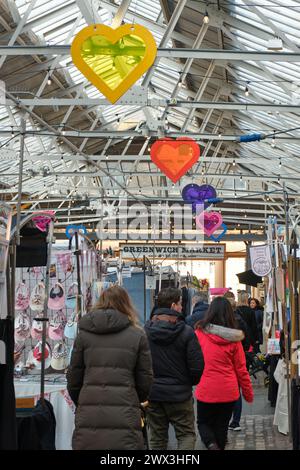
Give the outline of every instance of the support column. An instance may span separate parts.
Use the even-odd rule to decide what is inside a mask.
[[[226,287],[224,286],[225,280],[225,261],[223,260],[217,260],[219,261],[214,261],[215,263],[215,287]]]

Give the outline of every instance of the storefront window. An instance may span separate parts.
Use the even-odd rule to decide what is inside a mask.
[[[245,257],[231,257],[233,258],[228,258],[226,261],[226,287],[231,287],[231,288],[235,295],[236,295],[238,290],[241,289],[245,289],[245,284],[240,284],[238,278],[236,274],[240,273],[246,270],[246,262]]]

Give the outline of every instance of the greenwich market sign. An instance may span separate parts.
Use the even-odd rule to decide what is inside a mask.
[[[225,244],[204,244],[192,246],[193,245],[187,245],[157,244],[153,245],[147,244],[129,244],[120,244],[120,248],[122,253],[122,257],[135,259],[144,258],[142,256],[160,258],[173,258],[177,259],[179,258],[202,259],[225,259]]]

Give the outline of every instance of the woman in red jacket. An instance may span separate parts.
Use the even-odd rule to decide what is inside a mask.
[[[209,450],[224,450],[227,438],[228,427],[234,405],[240,394],[240,387],[245,400],[251,403],[253,400],[253,389],[246,366],[245,356],[241,342],[244,337],[243,331],[237,329],[237,325],[230,302],[225,297],[216,297],[211,304],[204,319],[195,325],[197,335],[204,357],[205,368],[200,381],[196,388],[195,395],[197,402],[197,422],[200,435],[202,440]]]

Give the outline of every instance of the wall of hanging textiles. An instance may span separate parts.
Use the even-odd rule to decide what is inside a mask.
[[[48,371],[64,372],[69,362],[75,337],[77,332],[78,295],[76,255],[70,250],[58,249],[54,246],[52,250],[50,272],[50,283],[47,316],[50,320],[47,324],[46,367]],[[33,365],[33,372],[39,373],[41,366],[41,356],[42,322],[38,320],[44,310],[46,266],[25,268],[16,268],[15,332],[15,352],[21,353],[18,367]],[[101,287],[97,281],[97,253],[87,247],[83,240],[80,245],[81,250],[80,261],[80,276],[82,292],[82,312],[88,311],[92,306],[101,293]]]

